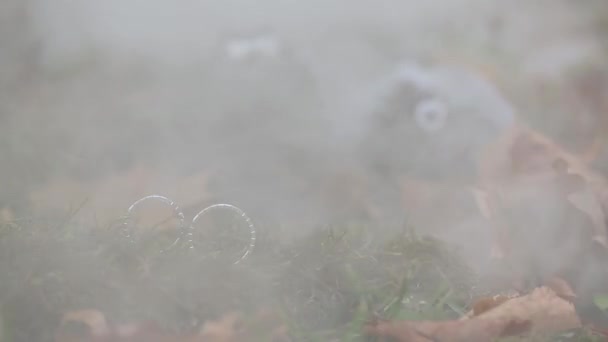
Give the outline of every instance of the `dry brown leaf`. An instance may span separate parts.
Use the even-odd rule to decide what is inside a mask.
[[[61,325],[63,326],[71,322],[84,323],[89,329],[90,334],[94,336],[101,336],[110,333],[110,328],[107,322],[104,314],[97,310],[92,310],[87,310],[71,311],[64,314],[62,318]]]
[[[477,300],[473,305],[473,316],[478,316],[488,311],[497,307],[512,298],[507,296],[501,295],[490,297],[484,297]]]
[[[552,277],[545,282],[545,286],[546,286],[552,290],[560,297],[570,302],[571,302],[577,297],[569,283],[560,277]]]
[[[489,319],[508,317],[512,317],[532,322],[532,329],[544,332],[557,332],[580,327],[581,323],[577,315],[573,304],[557,295],[553,290],[547,287],[541,287],[533,290],[530,294],[511,299],[495,309],[491,310],[480,316]]]
[[[271,311],[265,310],[259,310],[252,320],[245,321],[242,315],[238,313],[227,314],[218,320],[205,323],[200,333],[201,342],[235,342],[256,341],[260,340],[267,341],[289,341],[287,327],[283,325],[278,315]]]
[[[382,322],[371,324],[365,328],[366,333],[374,336],[397,339],[399,341],[440,341],[444,342],[469,341],[490,341],[500,337],[520,335],[526,333],[542,333],[551,334],[582,326],[572,304],[558,296],[555,292],[548,288],[542,287],[527,295],[505,300],[499,305],[469,319],[451,321],[433,322],[424,321]]]
[[[123,324],[114,326],[108,324],[104,314],[96,310],[81,310],[79,311],[74,311],[64,314],[61,324],[55,335],[55,342],[145,342],[196,342],[188,337],[181,337],[171,336],[162,332],[156,324],[149,322]],[[80,327],[77,329],[69,324],[77,323]]]
[[[364,331],[370,335],[385,338],[391,338],[401,342],[422,342],[431,341],[454,342],[466,341],[471,342],[482,342],[491,341],[501,337],[515,336],[527,332],[530,328],[530,322],[513,318],[514,319],[489,319],[477,318],[471,320],[434,322],[430,321],[408,322],[380,322],[374,325],[367,326]]]
[[[10,208],[6,207],[2,207],[0,210],[0,223],[7,223],[12,221],[15,219],[13,211]]]
[[[289,341],[287,330],[278,317],[273,312],[264,310],[255,315],[253,319],[246,321],[240,313],[232,313],[224,315],[218,320],[206,322],[198,333],[183,335],[174,335],[164,332],[155,324],[150,322],[122,324],[111,327],[107,322],[104,314],[96,310],[82,310],[65,313],[60,326],[55,335],[55,342],[232,342],[265,341],[280,342]],[[77,323],[87,329],[70,329],[69,323]]]
[[[501,193],[506,191],[516,183],[520,183],[529,180],[532,186],[537,179],[559,176],[559,186],[563,186],[567,197],[576,193],[571,199],[574,205],[591,217],[596,227],[596,235],[602,239],[606,239],[606,218],[601,208],[608,204],[608,182],[602,175],[595,171],[586,163],[584,159],[567,151],[549,138],[538,132],[522,125],[517,125],[489,147],[480,162],[480,185],[482,190],[486,192],[484,203],[480,204],[481,209],[485,212],[491,211],[495,216],[498,202]],[[584,192],[585,187],[590,190]]]
[[[200,335],[202,339],[217,342],[230,342],[235,341],[236,335],[241,331],[243,323],[242,320],[242,315],[237,313],[232,313],[225,315],[217,321],[210,321],[205,323],[201,330]]]
[[[529,232],[530,239],[536,240],[542,235],[558,236],[564,235],[581,237],[579,255],[584,255],[589,245],[595,243],[608,248],[608,233],[606,225],[608,202],[608,182],[603,176],[596,172],[580,157],[567,151],[547,137],[536,131],[522,125],[516,125],[493,145],[489,147],[480,164],[480,193],[476,197],[478,207],[485,217],[491,220],[494,227],[494,238],[491,257],[505,261],[520,274],[513,274],[513,286],[517,286],[529,272],[528,266],[542,259],[530,246],[525,247],[521,242],[522,237],[513,232],[512,225],[520,225],[519,235],[523,221],[514,224],[507,213],[529,204],[532,208],[540,201],[564,203],[568,203],[574,216],[582,214],[590,219],[590,225],[578,225],[572,229],[582,228],[577,232],[567,231],[557,224],[553,232],[549,226]],[[555,275],[572,267],[577,261],[572,257],[557,258],[548,268],[549,276]],[[572,300],[574,292],[563,289],[561,285],[548,283],[559,293]],[[557,243],[553,246],[545,245],[543,248],[559,250],[562,246]],[[539,207],[543,208],[544,203],[540,203]]]

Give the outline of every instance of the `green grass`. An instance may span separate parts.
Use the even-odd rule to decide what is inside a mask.
[[[184,332],[231,311],[253,312],[259,307],[270,307],[279,311],[296,341],[369,341],[368,337],[362,336],[362,326],[373,319],[441,320],[457,318],[468,310],[476,277],[450,245],[431,237],[418,235],[412,232],[399,232],[385,238],[378,238],[380,227],[361,225],[323,227],[312,230],[307,237],[293,242],[280,244],[273,239],[273,227],[259,227],[265,230],[263,245],[243,264],[235,265],[221,258],[208,258],[203,251],[187,251],[179,248],[160,255],[149,246],[141,246],[124,241],[115,226],[91,228],[76,226],[68,219],[60,222],[24,221],[0,226],[0,314],[3,324],[1,342],[44,341],[51,337],[63,312],[88,308],[99,309],[115,322],[152,319],[173,332]]]

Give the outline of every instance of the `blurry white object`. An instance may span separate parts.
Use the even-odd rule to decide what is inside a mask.
[[[448,109],[444,103],[436,99],[432,99],[428,100],[423,100],[416,105],[415,112],[415,120],[419,127],[428,132],[435,132],[441,130],[445,126],[448,115]]]
[[[384,75],[367,90],[368,101],[363,107],[364,137],[358,152],[363,160],[374,168],[393,175],[397,174],[436,180],[445,179],[471,181],[477,173],[477,160],[489,145],[493,144],[496,138],[508,130],[515,123],[515,109],[494,84],[475,71],[453,65],[406,61],[395,65],[393,70]]]
[[[235,60],[244,60],[256,56],[260,56],[268,58],[276,58],[279,56],[281,48],[281,44],[275,35],[267,34],[268,35],[263,35],[252,38],[239,38],[231,40],[227,43],[226,50],[229,58]]]

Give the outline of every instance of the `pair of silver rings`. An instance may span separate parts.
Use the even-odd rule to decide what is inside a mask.
[[[162,195],[148,195],[134,202],[127,210],[127,216],[123,226],[123,234],[130,242],[135,242],[133,231],[133,213],[140,204],[147,201],[158,201],[170,207],[173,211],[174,216],[178,221],[178,236],[174,243],[165,249],[160,251],[162,253],[176,246],[181,242],[185,242],[185,246],[190,249],[195,249],[194,235],[196,222],[205,215],[213,211],[220,210],[227,210],[237,214],[240,219],[242,219],[247,226],[249,231],[249,240],[246,247],[244,246],[242,254],[240,254],[234,264],[238,264],[250,256],[254,249],[256,244],[256,228],[249,216],[241,209],[231,204],[220,203],[211,205],[201,210],[195,215],[190,223],[186,225],[186,220],[185,216],[176,202]]]

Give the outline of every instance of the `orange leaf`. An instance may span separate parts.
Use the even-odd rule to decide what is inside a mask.
[[[570,302],[571,302],[577,297],[573,290],[567,281],[562,278],[558,277],[553,277],[545,282],[545,286],[549,287],[552,290],[560,297]]]

